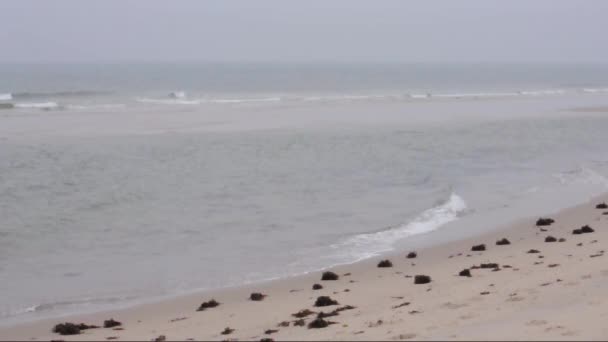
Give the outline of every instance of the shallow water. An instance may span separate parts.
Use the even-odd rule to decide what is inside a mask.
[[[96,310],[195,290],[229,286],[301,273],[336,264],[351,262],[392,250],[413,236],[439,229],[433,236],[443,235],[455,238],[482,231],[498,219],[507,220],[578,203],[608,189],[608,161],[606,155],[608,120],[602,111],[575,111],[571,108],[606,106],[608,94],[577,89],[557,94],[449,98],[424,101],[384,99],[296,102],[265,101],[246,105],[197,103],[188,105],[170,102],[183,99],[162,98],[168,103],[121,102],[125,95],[92,94],[78,95],[80,102],[117,102],[125,107],[73,108],[49,111],[34,107],[0,111],[0,293],[7,294],[0,303],[0,320],[4,323],[86,310]],[[75,94],[31,96],[59,103]],[[306,96],[301,93],[291,93],[291,98]]]

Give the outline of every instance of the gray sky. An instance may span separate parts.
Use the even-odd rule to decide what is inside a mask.
[[[48,62],[191,61],[255,61],[442,62],[537,62],[606,63],[608,59],[608,39],[604,36],[608,30],[608,0],[511,0],[429,1],[287,0],[201,1],[187,0],[137,0],[0,0],[0,62]]]

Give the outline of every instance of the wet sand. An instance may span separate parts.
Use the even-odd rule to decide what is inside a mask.
[[[167,340],[258,340],[270,338],[276,340],[599,340],[608,339],[608,327],[604,323],[608,314],[608,266],[604,254],[608,238],[608,209],[597,209],[595,205],[608,200],[608,194],[587,203],[546,216],[556,220],[550,226],[537,226],[537,217],[517,221],[485,235],[416,251],[416,258],[407,258],[408,250],[329,270],[340,276],[338,280],[321,282],[321,272],[262,284],[191,295],[121,310],[38,321],[0,329],[0,340],[153,340],[163,335]],[[51,332],[54,325],[61,322],[85,323],[103,326],[104,321],[111,318],[123,323],[120,327],[83,330],[79,335],[63,336]],[[317,320],[314,326],[330,325],[321,328],[309,327],[319,313],[330,313],[338,308],[336,315]],[[319,296],[327,296],[326,302],[338,301],[337,305],[315,307]],[[219,302],[219,306],[197,311],[201,304],[213,299]],[[415,275],[430,275],[431,283],[415,284]],[[580,234],[572,232],[588,224],[595,232]],[[300,319],[292,315],[307,309],[314,313]],[[380,260],[390,260],[392,267],[377,267]],[[251,293],[264,293],[262,300],[250,300]],[[472,247],[485,243],[485,251],[471,251]],[[509,244],[496,245],[497,240],[508,239]],[[323,289],[313,290],[313,284],[320,284]]]

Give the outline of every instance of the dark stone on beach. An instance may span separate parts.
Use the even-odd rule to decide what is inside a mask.
[[[561,238],[557,241],[561,243],[562,242],[566,242],[566,239],[565,238]]]
[[[297,319],[299,320],[295,320],[293,324],[295,326],[305,326],[305,320],[303,319]]]
[[[272,333],[276,333],[279,331],[275,329],[269,329],[264,332],[267,335],[274,334]]]
[[[329,271],[322,273],[322,277],[321,280],[324,281],[334,281],[339,279],[339,277],[336,273]]]
[[[308,328],[310,329],[314,329],[325,328],[329,326],[332,322],[327,321],[322,318],[316,318],[316,319],[312,321],[308,324]]]
[[[382,268],[388,268],[393,266],[392,262],[389,260],[381,260],[377,266],[377,267]]]
[[[604,201],[603,203],[600,203],[596,205],[596,209],[608,209],[608,203],[607,205]]]
[[[228,335],[234,332],[235,330],[228,327],[227,327],[220,333],[223,335]]]
[[[312,288],[314,290],[319,290],[323,289],[323,286],[319,284],[314,284]]]
[[[431,277],[426,275],[416,275],[414,278],[414,284],[426,284],[431,282]]]
[[[251,293],[250,298],[250,300],[255,301],[261,301],[267,296],[261,293]]]
[[[211,300],[203,303],[202,303],[197,310],[198,311],[203,311],[209,308],[213,308],[218,306],[221,304],[214,299]]]
[[[306,317],[315,313],[315,312],[312,311],[307,309],[304,309],[294,314],[292,314],[292,316],[298,318],[302,318]]]
[[[558,240],[554,237],[552,236],[548,236],[545,238],[545,242],[548,243],[556,242]]]
[[[471,251],[485,251],[486,249],[486,248],[485,244],[479,244],[481,245],[476,245],[471,248]]]
[[[555,222],[553,219],[549,218],[539,218],[536,223],[536,226],[548,226],[554,223]]]
[[[465,269],[459,272],[459,276],[466,277],[470,277],[472,276],[470,271],[469,269]]]
[[[535,249],[531,249],[526,253],[530,254],[534,254],[539,253],[541,252]]]
[[[121,324],[123,323],[113,320],[115,319],[104,320],[104,328],[112,328],[123,325]]]
[[[289,327],[290,323],[289,321],[284,321],[280,323],[277,325],[280,327]]]
[[[274,342],[274,339],[270,338],[264,338],[260,339],[260,342]]]
[[[408,259],[412,259],[417,257],[417,253],[415,252],[409,252],[406,257]]]
[[[499,268],[499,264],[495,263],[482,263],[481,265],[480,263],[480,268],[483,269],[495,269]]]
[[[584,226],[580,228],[582,233],[593,233],[594,231],[594,229],[587,225]]]
[[[502,239],[497,241],[496,244],[497,245],[510,245],[510,241],[508,239],[504,238]]]
[[[92,329],[99,328],[98,326],[92,325],[87,325],[83,323],[77,324],[67,322],[65,323],[56,324],[52,331],[61,335],[76,335],[80,334],[82,330]]]
[[[559,266],[559,264],[552,264],[548,265],[549,268],[553,268]]]
[[[488,291],[483,291],[485,292],[481,292],[480,295],[487,295],[491,293]]]
[[[66,322],[66,323],[57,324],[53,329],[53,332],[62,335],[77,335],[81,333],[81,330],[77,324],[71,323]]]
[[[582,230],[580,229],[574,229],[572,232],[573,235],[578,235],[583,234]]]
[[[334,305],[338,305],[338,303],[337,301],[332,299],[328,296],[321,296],[316,299],[314,306],[317,307],[321,307]]]
[[[153,340],[156,342],[162,342],[166,341],[166,336],[164,335],[160,335]]]
[[[603,212],[602,215],[608,215],[608,210],[607,212]]]

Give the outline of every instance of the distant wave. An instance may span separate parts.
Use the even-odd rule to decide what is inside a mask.
[[[566,91],[562,89],[547,89],[545,90],[528,90],[519,92],[523,95],[530,96],[556,95],[561,95],[566,93]]]
[[[584,87],[583,92],[590,93],[599,93],[608,92],[608,88],[585,88]]]
[[[0,101],[9,101],[13,99],[12,94],[10,93],[0,93]]]
[[[165,99],[149,98],[137,98],[136,101],[142,103],[156,104],[169,105],[197,105],[201,104],[201,101],[197,100],[175,99],[169,99],[163,98]]]
[[[42,109],[58,109],[61,107],[55,102],[42,102],[40,103],[15,103],[14,106],[16,108],[22,108],[27,109],[31,108]]]
[[[507,97],[516,96],[521,95],[515,92],[491,92],[485,93],[462,93],[432,94],[431,97],[446,98],[481,98],[502,97]]]
[[[112,92],[98,91],[93,91],[80,90],[76,91],[68,91],[46,92],[22,92],[12,93],[13,98],[18,99],[48,98],[65,97],[87,97],[110,94]]]
[[[352,237],[343,242],[330,246],[338,250],[346,248],[354,248],[354,254],[360,253],[359,258],[362,259],[367,258],[392,250],[393,243],[407,237],[431,232],[450,222],[455,221],[466,212],[467,208],[466,201],[456,194],[452,193],[448,199],[443,203],[435,207],[426,210],[409,222],[400,226],[377,232],[361,234]]]
[[[69,104],[65,105],[66,110],[67,109],[81,110],[98,109],[117,109],[124,108],[127,106],[124,104],[96,104],[84,105]]]

